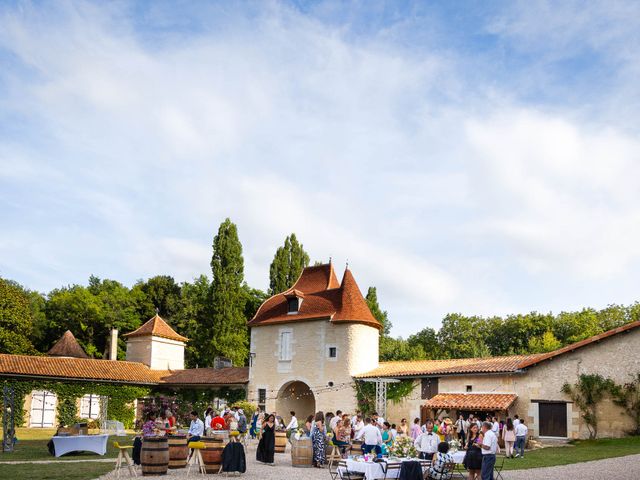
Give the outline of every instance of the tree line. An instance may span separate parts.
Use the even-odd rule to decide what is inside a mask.
[[[269,269],[269,292],[250,287],[245,280],[242,247],[236,225],[227,218],[219,227],[212,244],[211,276],[203,274],[189,282],[177,282],[170,275],[160,275],[138,281],[131,288],[115,280],[90,277],[87,285],[71,285],[57,288],[46,294],[28,289],[11,280],[0,278],[0,353],[39,354],[47,352],[67,329],[72,331],[87,354],[95,358],[105,357],[110,328],[117,328],[122,333],[133,331],[157,312],[179,333],[189,338],[185,353],[187,367],[212,367],[215,357],[228,357],[237,365],[246,365],[249,352],[249,332],[246,324],[269,295],[284,291],[293,285],[305,267],[310,264],[310,257],[294,234],[289,235],[275,253]],[[392,337],[390,315],[379,305],[376,287],[368,287],[366,301],[373,314],[382,324],[380,335],[380,357],[382,361],[472,357],[546,352],[640,318],[640,304],[625,306],[612,305],[602,310],[587,308],[580,311],[542,314],[535,312],[498,317],[466,316],[456,313],[446,315],[439,330],[427,327],[405,339]],[[118,359],[125,359],[125,343],[121,338],[118,347]]]

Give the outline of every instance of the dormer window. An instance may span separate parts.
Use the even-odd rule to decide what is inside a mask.
[[[292,298],[288,298],[288,313],[297,313],[299,309],[299,298],[297,297],[290,297]]]
[[[291,290],[284,294],[286,298],[287,302],[287,310],[288,314],[298,314],[304,295],[303,293],[297,290]]]

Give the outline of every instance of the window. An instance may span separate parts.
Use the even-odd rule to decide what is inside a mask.
[[[47,391],[33,391],[30,416],[30,426],[40,428],[49,427],[53,427],[55,422],[57,397],[54,393]]]
[[[328,352],[329,358],[337,358],[337,347],[329,347],[329,351]]]
[[[299,309],[299,299],[296,297],[292,297],[287,300],[288,304],[288,313],[297,313]]]
[[[280,331],[279,358],[280,361],[290,361],[292,356],[291,347],[291,331]]]
[[[466,392],[468,393],[472,392],[472,385],[466,385]]]
[[[85,394],[81,399],[80,413],[80,417],[84,419],[97,419],[100,415],[100,406],[101,400],[100,396],[93,394]]]
[[[264,405],[266,402],[266,389],[258,389],[258,403],[262,405]]]

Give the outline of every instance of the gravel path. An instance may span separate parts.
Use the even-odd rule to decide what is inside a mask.
[[[606,479],[621,480],[638,480],[640,476],[640,455],[628,456],[561,466],[523,470],[503,471],[504,480],[600,480]],[[275,467],[257,463],[255,459],[255,445],[249,447],[247,454],[247,472],[238,478],[246,480],[330,480],[328,469],[304,468],[292,468],[289,449],[286,454],[275,454]],[[143,477],[147,480],[168,480],[175,479],[202,480],[202,476],[195,473],[194,468],[190,475],[186,476],[186,468],[177,470],[170,470],[167,476]],[[114,480],[116,475],[112,472],[103,476],[98,480]],[[128,478],[128,474],[124,470],[121,478]],[[207,475],[206,480],[219,478]]]

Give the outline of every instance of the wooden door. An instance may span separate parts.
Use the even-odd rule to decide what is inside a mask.
[[[559,403],[539,403],[539,436],[560,437],[567,437],[567,404],[558,402]]]

